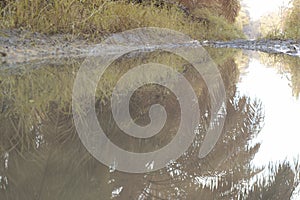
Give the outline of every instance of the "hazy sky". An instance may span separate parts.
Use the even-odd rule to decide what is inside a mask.
[[[284,5],[287,6],[290,0],[241,0],[245,3],[246,3],[249,9],[250,14],[251,18],[255,20],[268,13],[273,11],[278,10],[279,7]]]

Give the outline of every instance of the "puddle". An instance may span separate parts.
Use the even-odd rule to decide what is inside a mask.
[[[176,96],[168,89],[158,85],[151,84],[141,87],[133,93],[131,100],[130,114],[137,124],[143,126],[149,124],[150,120],[148,113],[151,105],[158,103],[164,106],[168,117],[165,125],[158,134],[149,138],[137,138],[123,133],[117,126],[109,107],[110,103],[109,98],[117,81],[126,71],[139,64],[156,62],[171,66],[182,74],[190,83],[198,99],[200,118],[199,127],[189,127],[196,135],[190,147],[179,159],[171,160],[166,167],[153,172],[132,174],[116,170],[117,162],[108,167],[102,164],[88,152],[79,138],[74,124],[72,112],[72,91],[75,78],[82,61],[67,62],[62,65],[45,65],[37,67],[14,69],[6,68],[1,70],[0,79],[0,124],[1,128],[0,141],[0,199],[7,199],[127,199],[244,199],[297,199],[299,194],[299,169],[298,160],[300,151],[297,147],[300,139],[298,125],[300,102],[299,98],[300,84],[300,57],[276,56],[233,50],[208,48],[207,50],[220,70],[226,92],[226,102],[224,106],[226,112],[220,112],[219,117],[225,120],[221,135],[213,149],[206,157],[200,159],[198,155],[199,149],[203,143],[205,134],[210,123],[211,109],[211,100],[218,98],[217,94],[213,97],[208,95],[208,91],[204,81],[186,61],[171,54],[158,51],[154,52],[143,52],[138,58],[129,56],[121,58],[112,64],[105,77],[99,81],[95,97],[95,109],[98,120],[110,141],[125,150],[137,153],[143,153],[157,150],[168,144],[176,135],[176,131],[180,122],[180,109]],[[147,166],[152,169],[155,164],[154,160]],[[177,77],[171,77],[175,82]]]

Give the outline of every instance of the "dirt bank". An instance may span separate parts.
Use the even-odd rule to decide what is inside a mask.
[[[0,30],[0,67],[8,67],[20,64],[20,63],[37,62],[55,62],[58,60],[69,58],[84,58],[98,45],[70,35],[58,35],[48,36],[41,34],[18,30]],[[236,40],[227,42],[215,41],[210,41],[196,42],[197,45],[209,46],[219,48],[235,48],[259,51],[270,53],[282,53],[294,56],[300,56],[300,41],[288,40],[284,41],[278,40]],[[195,42],[190,43],[195,45]]]

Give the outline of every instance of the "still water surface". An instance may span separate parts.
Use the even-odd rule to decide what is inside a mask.
[[[116,125],[108,105],[113,86],[121,75],[132,66],[151,61],[173,66],[189,80],[198,98],[201,117],[195,140],[187,152],[178,159],[171,162],[162,170],[141,174],[133,174],[116,171],[114,166],[106,167],[89,154],[78,137],[73,121],[71,104],[73,83],[82,60],[73,61],[62,65],[47,65],[32,69],[27,67],[19,70],[1,69],[0,82],[1,91],[0,98],[0,124],[1,129],[0,142],[1,163],[0,168],[0,199],[31,199],[92,199],[125,199],[196,199],[299,199],[300,187],[299,189],[300,175],[298,161],[300,152],[299,138],[300,101],[298,97],[300,89],[300,58],[220,49],[206,49],[220,70],[224,83],[227,97],[225,123],[221,136],[213,150],[203,160],[197,157],[209,121],[211,97],[207,96],[207,89],[201,77],[184,61],[168,53],[156,52],[139,55],[139,58],[129,57],[123,58],[112,64],[104,79],[100,80],[96,93],[96,109],[98,118],[109,138],[117,145],[129,151],[138,152],[153,151],[169,143],[173,138],[180,121],[180,111],[175,95],[167,89],[156,85],[149,85],[140,88],[132,96],[131,114],[138,124],[144,125],[149,123],[148,111],[152,104],[159,103],[165,107],[168,117],[165,126],[159,134],[149,139],[138,139],[122,134]]]

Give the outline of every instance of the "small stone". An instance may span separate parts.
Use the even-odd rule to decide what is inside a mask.
[[[6,57],[7,55],[7,53],[3,52],[0,51],[0,56],[2,57]]]
[[[297,53],[297,51],[296,47],[291,45],[289,48],[290,50],[286,52],[292,54]]]

